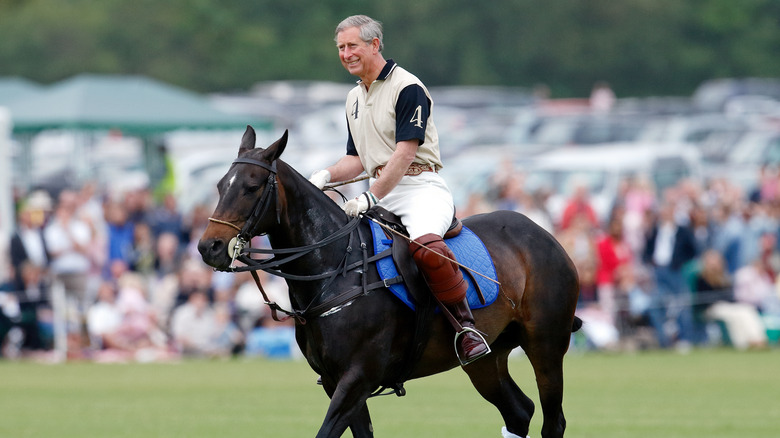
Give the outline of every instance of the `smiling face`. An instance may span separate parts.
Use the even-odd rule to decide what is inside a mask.
[[[339,57],[346,70],[351,74],[360,77],[364,83],[369,84],[378,77],[384,64],[384,60],[379,51],[379,40],[375,38],[371,42],[367,43],[360,38],[360,29],[357,27],[350,27],[338,33],[336,41],[339,52]]]

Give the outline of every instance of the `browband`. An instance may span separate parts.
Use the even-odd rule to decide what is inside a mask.
[[[234,165],[239,163],[246,164],[250,164],[254,165],[259,166],[275,174],[276,172],[276,161],[273,161],[271,165],[261,161],[250,158],[236,158],[233,162]]]

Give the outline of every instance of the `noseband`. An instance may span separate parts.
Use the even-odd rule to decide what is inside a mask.
[[[270,208],[272,194],[277,195],[277,184],[276,179],[277,173],[275,160],[268,164],[264,162],[250,158],[236,158],[232,164],[249,164],[258,166],[267,170],[270,172],[265,186],[261,195],[255,204],[251,214],[247,219],[241,228],[230,222],[211,217],[208,218],[209,221],[220,224],[230,226],[238,231],[238,235],[231,240],[228,247],[228,252],[232,259],[231,268],[234,268],[235,261],[240,254],[254,235],[253,231],[257,226],[260,220]],[[277,200],[276,213],[276,221],[280,224],[280,210],[278,207],[278,196],[275,196]]]

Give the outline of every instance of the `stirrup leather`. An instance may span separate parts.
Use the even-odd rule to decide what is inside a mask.
[[[462,327],[462,330],[456,333],[454,340],[454,345],[455,351],[461,366],[467,365],[491,353],[491,349],[489,345],[481,332],[473,328],[469,327]],[[475,333],[474,334],[479,337],[482,342],[487,348],[485,352],[474,357],[464,361],[460,356],[458,346],[458,340],[467,332]]]

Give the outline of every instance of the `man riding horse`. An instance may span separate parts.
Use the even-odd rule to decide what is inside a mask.
[[[382,24],[362,14],[346,18],[336,28],[335,37],[342,65],[352,74],[360,78],[356,87],[349,92],[346,102],[347,125],[349,134],[346,155],[330,167],[313,173],[309,181],[321,189],[329,182],[346,181],[364,172],[371,176],[369,190],[342,206],[347,214],[356,217],[376,204],[398,215],[409,233],[411,254],[434,295],[454,317],[457,351],[462,364],[467,364],[491,352],[487,343],[475,328],[474,320],[466,298],[468,285],[442,237],[451,224],[454,213],[453,195],[438,172],[442,165],[436,128],[431,117],[433,102],[427,89],[419,79],[390,60],[383,59]]]

